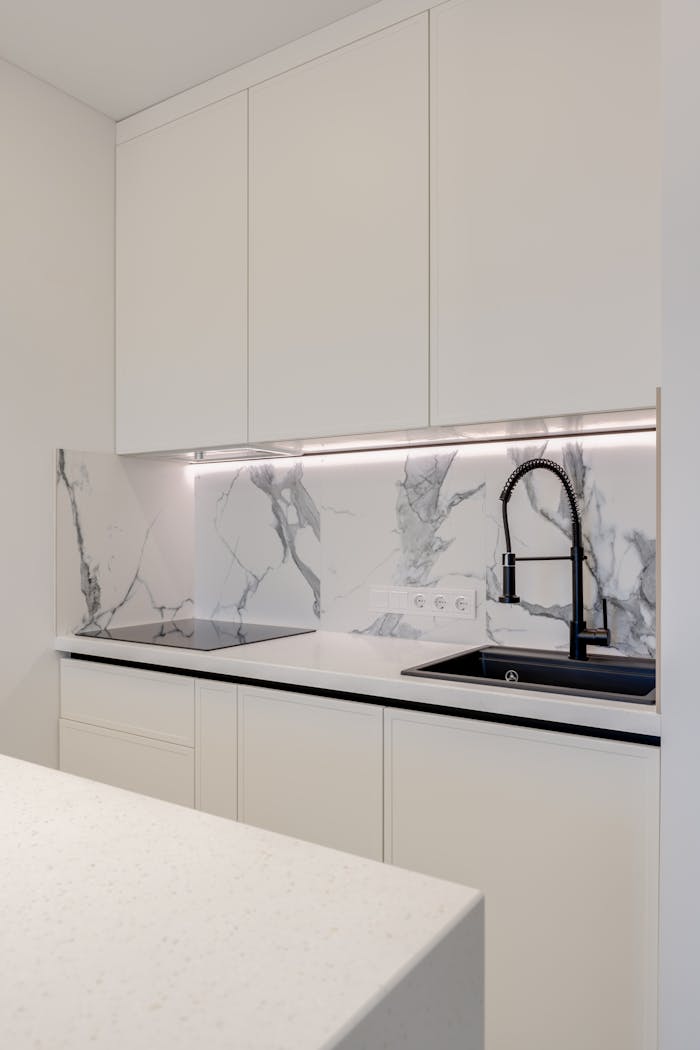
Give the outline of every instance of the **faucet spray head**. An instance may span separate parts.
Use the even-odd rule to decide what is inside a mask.
[[[516,593],[516,580],[515,575],[516,555],[511,551],[507,551],[502,556],[502,594],[499,598],[499,603],[512,604],[516,604],[520,602],[520,598]]]

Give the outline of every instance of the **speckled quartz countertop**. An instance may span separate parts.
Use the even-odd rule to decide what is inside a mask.
[[[1,948],[0,1031],[7,1050],[84,1050],[193,1050],[197,1047],[255,1050],[369,1049],[379,1047],[480,1050],[482,1046],[483,908],[479,892],[0,756],[0,944]]]
[[[401,676],[401,670],[460,651],[459,645],[318,631],[317,632],[210,652],[200,652],[168,647],[66,635],[56,638],[55,647],[60,652],[187,670],[196,673],[210,673],[286,685],[358,694],[370,697],[477,712],[650,737],[660,737],[661,719],[655,707],[502,687],[461,684]]]

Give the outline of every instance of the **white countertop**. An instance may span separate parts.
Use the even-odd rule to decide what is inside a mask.
[[[411,975],[410,994],[416,994],[416,973],[458,935],[470,929],[470,952],[481,950],[482,896],[476,891],[0,756],[0,945],[2,952],[0,1031],[7,1050],[83,1050],[192,1050],[197,1046],[217,1050],[314,1050],[333,1046],[344,1036],[343,1047],[373,1045],[347,1037],[361,1021],[364,1028],[386,996]],[[476,1017],[474,1042],[463,1031],[457,1046],[480,1046],[480,1020]],[[471,987],[478,1004],[481,985],[477,976]],[[483,959],[476,957],[474,973],[482,973]]]
[[[459,645],[319,631],[308,634],[208,652],[68,635],[57,637],[54,647],[61,652],[188,670],[195,674],[205,672],[303,687],[361,694],[382,699],[432,705],[654,737],[660,736],[661,718],[655,707],[502,687],[461,684],[401,676],[402,669],[461,651]]]

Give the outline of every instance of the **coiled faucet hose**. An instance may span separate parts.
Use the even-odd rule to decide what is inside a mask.
[[[500,495],[503,506],[503,519],[507,552],[512,551],[510,534],[507,515],[507,505],[516,484],[527,474],[533,470],[542,468],[553,472],[560,480],[564,488],[569,501],[572,527],[572,546],[581,547],[581,527],[576,497],[571,480],[566,472],[554,461],[544,458],[535,458],[526,461],[518,466],[510,475]]]

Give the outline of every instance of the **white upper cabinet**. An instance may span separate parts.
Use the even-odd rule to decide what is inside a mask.
[[[150,452],[269,442],[654,406],[660,359],[660,81],[658,0],[454,0],[289,69],[286,51],[267,71],[268,80],[123,142],[117,147],[117,452]]]
[[[120,145],[117,150],[117,453],[213,447],[247,440],[247,130],[246,96],[245,92]]]
[[[428,15],[421,15],[254,87],[250,93],[250,433],[253,442],[424,426],[428,420],[429,240]]]
[[[660,320],[659,151],[659,33],[657,0],[456,0],[431,11],[432,424],[447,424],[654,405],[659,366]]]

